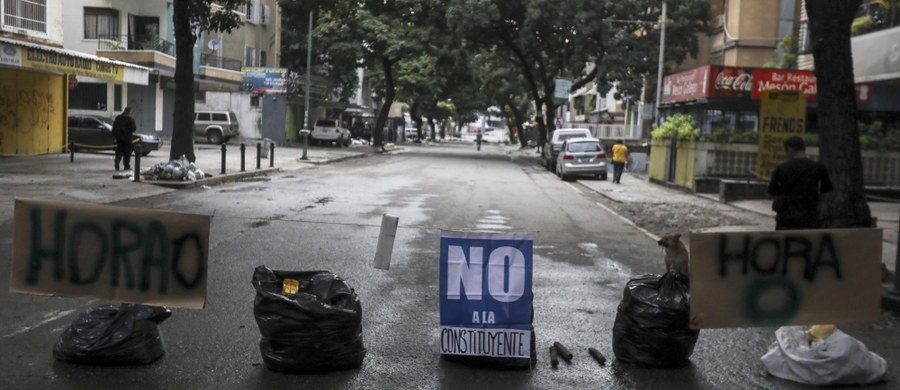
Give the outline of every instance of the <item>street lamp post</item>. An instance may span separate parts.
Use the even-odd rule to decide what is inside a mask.
[[[660,20],[661,28],[659,50],[657,80],[656,91],[655,108],[654,112],[656,125],[660,125],[661,121],[659,109],[662,93],[662,83],[664,67],[665,34],[665,29],[667,13],[666,1],[664,0],[662,2],[661,18]]]

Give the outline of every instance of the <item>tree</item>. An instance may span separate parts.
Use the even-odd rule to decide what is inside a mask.
[[[826,199],[825,226],[831,228],[872,226],[872,217],[865,197],[858,125],[856,119],[855,87],[850,38],[850,27],[862,0],[808,0],[806,4],[817,83],[820,150],[819,158],[827,167],[835,189]]]
[[[458,33],[487,48],[494,47],[503,51],[521,72],[530,95],[538,112],[537,121],[540,131],[539,147],[543,145],[555,125],[557,103],[554,99],[555,79],[561,75],[575,80],[573,88],[591,82],[597,82],[603,91],[608,91],[614,81],[622,95],[632,95],[641,88],[645,75],[655,72],[655,52],[658,48],[658,29],[661,6],[660,0],[631,0],[609,1],[585,0],[453,0],[448,18]],[[708,0],[669,0],[671,18],[680,22],[667,24],[667,59],[678,62],[697,51],[697,34],[705,31],[708,20]],[[597,64],[589,72],[585,71],[588,63]]]
[[[201,32],[221,31],[230,33],[232,29],[242,25],[239,15],[232,11],[247,4],[248,0],[176,0],[173,4],[173,22],[176,54],[174,118],[174,125],[169,160],[177,160],[183,156],[190,162],[195,162],[193,129],[194,119],[194,93],[193,48]],[[213,3],[218,4],[213,8]]]

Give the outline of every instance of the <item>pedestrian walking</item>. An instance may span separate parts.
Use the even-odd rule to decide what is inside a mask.
[[[622,139],[618,139],[612,148],[612,162],[614,170],[613,175],[613,183],[620,184],[622,174],[627,161],[629,152],[627,147]]]
[[[130,167],[131,154],[133,153],[133,135],[136,130],[136,125],[134,120],[130,115],[130,107],[125,107],[122,113],[115,118],[112,129],[113,135],[116,141],[116,145],[114,166],[117,171],[120,169],[120,161],[124,162],[124,170],[132,169]]]
[[[824,203],[825,195],[834,189],[826,168],[822,163],[813,161],[807,157],[805,144],[802,138],[798,136],[792,136],[784,141],[784,147],[788,158],[776,167],[772,174],[768,188],[768,193],[774,198],[772,208],[776,213],[776,230],[805,229],[815,229],[821,227],[819,212],[820,205]]]
[[[476,148],[479,152],[480,151],[483,137],[482,130],[478,129],[476,133]]]

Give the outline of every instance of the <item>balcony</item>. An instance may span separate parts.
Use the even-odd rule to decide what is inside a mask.
[[[132,35],[101,35],[98,40],[98,55],[125,62],[136,64],[158,70],[161,76],[173,77],[176,66],[175,49],[174,43],[154,37],[136,37]],[[242,64],[241,60],[206,54],[201,54],[200,59],[200,68],[197,74],[200,80],[217,82],[238,86],[243,82],[243,75],[240,71]]]
[[[207,54],[205,53],[201,55],[201,66],[213,67],[235,71],[240,71],[242,66],[242,61],[238,59],[235,59],[217,56],[212,54]]]
[[[132,50],[139,51],[155,51],[166,54],[175,58],[175,47],[174,43],[155,37],[148,37],[146,36],[138,38],[131,35],[100,35],[98,38],[98,51],[108,51],[123,50],[128,51]]]

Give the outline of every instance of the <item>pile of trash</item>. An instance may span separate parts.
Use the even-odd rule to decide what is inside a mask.
[[[207,177],[207,174],[195,166],[193,162],[187,162],[183,155],[180,161],[174,160],[167,162],[159,163],[153,167],[146,170],[141,174],[144,179],[149,180],[193,181]]]

